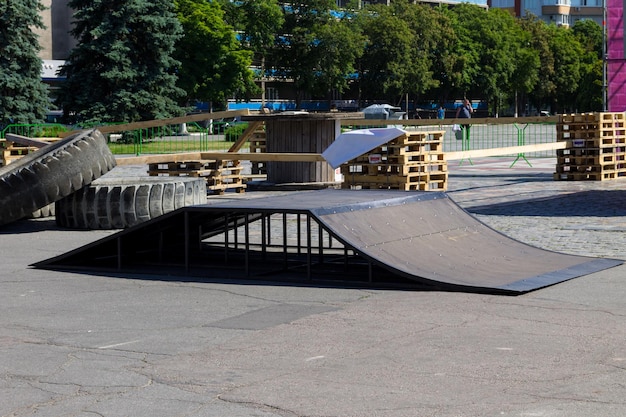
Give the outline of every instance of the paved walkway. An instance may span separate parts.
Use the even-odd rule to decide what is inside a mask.
[[[88,243],[111,232],[62,230],[47,219],[17,222],[0,229],[0,416],[78,416],[135,417],[176,416],[245,417],[549,417],[626,416],[626,302],[626,269],[624,265],[515,297],[463,293],[290,286],[283,284],[218,280],[177,281],[165,276],[92,275],[30,269],[29,265]],[[491,159],[450,166],[450,196],[465,208],[504,233],[537,246],[578,254],[624,258],[624,181],[581,183],[551,181],[554,161],[532,160],[533,168],[518,163],[512,171],[507,168],[511,161]],[[251,194],[219,197],[224,198],[254,198]]]
[[[521,159],[510,169],[511,159],[487,158],[475,162],[475,165],[450,164],[449,194],[455,201],[482,220],[501,232],[524,242],[547,249],[573,254],[626,259],[626,232],[626,178],[608,181],[571,182],[553,180],[555,160],[551,158],[531,160],[532,168]]]

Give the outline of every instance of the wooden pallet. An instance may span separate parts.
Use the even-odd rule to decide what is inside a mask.
[[[341,165],[340,171],[344,178],[342,187],[353,189],[389,189],[426,191],[431,190],[447,190],[447,164],[442,146],[445,131],[417,131],[409,132]]]
[[[614,171],[606,172],[583,172],[555,173],[553,175],[554,180],[565,181],[596,181],[613,180],[619,178],[626,177],[626,171],[622,172]]]
[[[250,153],[267,153],[266,140],[266,132],[262,127],[254,132],[249,140]],[[266,163],[261,161],[251,161],[251,175],[267,175]]]
[[[593,157],[598,156],[602,153],[599,148],[591,148],[593,149],[585,148],[566,148],[557,150],[557,157],[565,157],[569,156],[576,157],[584,157],[582,156]]]
[[[605,169],[610,170],[614,170],[616,166],[611,165],[606,168],[601,165],[556,165],[556,173],[602,173]]]
[[[432,180],[434,181],[407,183],[369,183],[365,182],[353,183],[342,183],[342,189],[376,189],[380,190],[383,189],[409,191],[446,191],[447,187],[447,181],[443,180]]]
[[[626,119],[624,113],[596,113],[561,115],[557,127],[557,139],[570,141],[571,147],[557,151],[557,164],[554,175],[554,180],[579,181],[599,181],[615,179],[626,175]]]
[[[366,173],[369,175],[391,175],[406,176],[410,174],[419,173],[447,172],[447,164],[442,162],[437,164],[358,164],[360,163],[345,164],[341,166],[341,174],[345,175]]]
[[[20,145],[11,141],[2,139],[0,142],[0,149],[1,161],[0,159],[1,166],[6,166],[12,162],[38,150],[38,147]]]
[[[148,173],[151,176],[179,176],[200,177],[206,180],[207,184],[207,191],[214,194],[223,194],[226,189],[233,189],[239,193],[245,191],[246,187],[242,174],[243,167],[239,165],[239,161],[226,160],[217,161],[193,161],[150,163]]]
[[[435,172],[420,172],[410,173],[406,175],[371,175],[367,173],[357,173],[353,172],[344,174],[344,180],[342,184],[342,188],[357,189],[388,189],[411,190],[419,190],[423,191],[432,190],[446,190],[447,186],[448,172]]]
[[[626,137],[626,126],[624,117],[624,113],[590,113],[586,114],[562,115],[557,126],[557,140],[564,140],[587,139],[595,139],[608,137],[615,138],[622,138]]]

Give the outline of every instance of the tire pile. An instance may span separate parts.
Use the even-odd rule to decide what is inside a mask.
[[[58,226],[81,229],[112,229],[129,227],[187,205],[206,203],[206,184],[204,180],[195,178],[151,178],[147,177],[98,179],[116,166],[115,158],[108,148],[105,137],[97,129],[77,133],[28,155],[0,169],[0,226],[28,217],[41,217],[55,214]]]

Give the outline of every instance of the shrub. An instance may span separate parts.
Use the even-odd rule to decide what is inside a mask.
[[[54,138],[59,137],[60,133],[67,132],[69,129],[61,125],[51,125],[47,126],[43,126],[35,132],[35,137],[50,138]]]
[[[242,134],[247,128],[248,127],[248,123],[238,123],[236,124],[228,127],[225,131],[225,140],[229,142],[233,142],[237,141]]]

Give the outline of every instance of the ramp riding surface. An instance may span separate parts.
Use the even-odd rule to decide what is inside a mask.
[[[123,231],[61,256],[38,263],[38,267],[56,269],[75,269],[225,278],[299,279],[307,282],[356,280],[371,284],[399,280],[455,290],[519,293],[530,291],[621,264],[619,260],[576,256],[547,251],[514,240],[492,229],[462,209],[444,193],[360,190],[318,190],[251,199],[242,199],[184,208]]]

